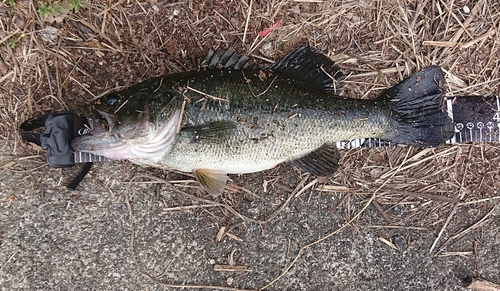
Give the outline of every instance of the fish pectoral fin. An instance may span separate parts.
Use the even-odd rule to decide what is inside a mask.
[[[223,191],[225,189],[226,183],[229,178],[226,173],[205,169],[197,169],[193,171],[197,180],[205,189],[209,194],[215,197],[219,196]]]
[[[338,167],[339,158],[339,154],[335,144],[326,143],[322,146],[316,150],[298,159],[290,161],[288,163],[297,167],[314,175],[319,176],[329,176],[336,172]]]
[[[216,121],[198,125],[185,127],[180,131],[191,133],[193,136],[193,142],[219,142],[227,139],[231,134],[236,127],[236,125],[234,122],[226,121]]]

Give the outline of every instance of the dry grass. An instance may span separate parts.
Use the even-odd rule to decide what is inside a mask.
[[[78,106],[108,91],[159,75],[196,68],[199,60],[209,48],[220,46],[233,48],[254,56],[264,62],[278,58],[297,46],[308,44],[321,50],[340,63],[347,77],[344,83],[344,94],[349,97],[373,98],[386,88],[412,73],[432,64],[441,66],[446,73],[449,96],[464,95],[492,95],[500,92],[500,27],[500,4],[495,1],[435,0],[413,1],[406,0],[342,1],[282,1],[181,1],[177,2],[145,1],[81,1],[86,6],[77,13],[69,12],[60,23],[49,23],[37,13],[40,3],[19,0],[12,6],[5,0],[0,5],[0,138],[14,144],[14,154],[29,155],[17,132],[18,125],[27,118],[46,111],[78,110]],[[343,197],[342,206],[346,207],[346,221],[355,216],[350,205],[361,205],[383,184],[372,201],[390,226],[433,227],[437,230],[447,226],[470,225],[498,203],[500,188],[500,151],[495,144],[474,144],[425,149],[404,148],[362,149],[345,151],[340,171],[326,183],[315,185],[316,190]],[[475,213],[456,219],[449,213],[471,209]],[[50,27],[54,27],[56,32],[49,41]],[[258,34],[275,25],[266,35]],[[243,193],[235,187],[231,192]],[[18,39],[14,47],[8,45]]]

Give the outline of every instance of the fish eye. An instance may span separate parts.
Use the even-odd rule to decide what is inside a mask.
[[[117,105],[117,104],[119,100],[119,96],[116,94],[111,94],[107,96],[106,96],[104,100],[107,105],[112,107],[113,106]]]

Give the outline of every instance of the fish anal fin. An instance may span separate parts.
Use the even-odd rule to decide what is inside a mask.
[[[229,178],[226,173],[205,169],[197,169],[193,171],[196,179],[205,189],[209,194],[215,197],[219,196],[225,190],[226,183]]]
[[[266,70],[270,70],[287,74],[297,79],[312,85],[321,91],[328,93],[335,93],[340,87],[339,81],[341,80],[342,74],[339,69],[339,68],[331,59],[321,52],[311,47],[300,47],[290,52],[282,59],[277,61],[273,64],[264,68]]]
[[[234,122],[226,121],[216,121],[203,124],[193,126],[189,126],[182,128],[181,132],[188,132],[193,134],[193,142],[209,142],[207,143],[215,142],[219,142],[226,139],[231,136],[232,132],[236,127],[236,125]]]
[[[335,144],[325,143],[324,145],[312,152],[298,159],[290,161],[288,163],[297,167],[314,175],[319,176],[329,176],[336,172],[338,167],[339,158],[339,154]]]

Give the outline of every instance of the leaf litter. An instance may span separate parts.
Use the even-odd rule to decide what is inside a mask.
[[[347,77],[342,84],[344,97],[372,98],[410,74],[432,64],[441,65],[446,73],[448,96],[471,95],[495,96],[500,89],[499,6],[487,1],[425,1],[421,3],[406,0],[392,1],[249,1],[207,3],[200,1],[159,2],[155,1],[88,1],[78,13],[65,10],[50,20],[39,17],[37,4],[27,1],[16,1],[13,7],[4,1],[0,5],[0,62],[2,69],[0,96],[0,133],[3,141],[13,144],[12,157],[33,155],[16,134],[18,125],[29,117],[49,111],[73,109],[102,93],[155,76],[196,68],[208,49],[220,46],[234,49],[251,55],[264,63],[280,57],[297,46],[310,45],[323,51],[339,63]],[[311,195],[336,196],[345,221],[339,228],[313,242],[300,247],[296,256],[279,276],[258,285],[265,289],[282,277],[309,247],[321,242],[347,227],[354,230],[365,227],[428,229],[438,234],[429,251],[435,256],[450,252],[450,241],[458,240],[467,232],[492,222],[500,197],[500,149],[496,144],[448,145],[424,150],[404,147],[344,150],[339,173],[320,182],[293,169],[277,169],[254,175],[233,177],[234,183],[229,185],[227,195],[216,202],[202,197],[203,193],[192,178],[174,172],[175,180],[168,182],[168,188],[192,201],[189,205],[174,205],[166,201],[165,211],[191,211],[199,207],[210,213],[213,208],[224,209],[222,213],[247,223],[269,224],[297,199],[311,200]],[[372,204],[386,222],[382,225],[373,225],[362,219],[364,210]],[[25,171],[30,160],[4,161],[2,171]],[[246,201],[264,203],[271,211],[255,215]],[[242,290],[234,287],[167,284],[172,287]],[[12,47],[5,44],[21,32],[27,34]],[[162,183],[163,171],[153,171],[159,175],[153,179],[155,184]],[[472,224],[461,215],[474,212]],[[158,283],[166,283],[142,271],[147,276]],[[391,246],[391,241],[381,237],[382,242]],[[264,193],[261,181],[268,181]],[[132,221],[134,216],[132,208],[128,205]],[[125,191],[124,202],[129,203]]]

